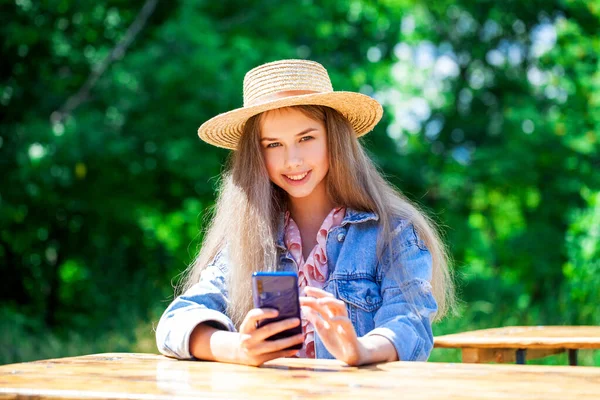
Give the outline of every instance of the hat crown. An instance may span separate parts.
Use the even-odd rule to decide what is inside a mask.
[[[324,93],[333,92],[333,88],[328,74],[325,68],[317,62],[305,60],[283,60],[261,65],[249,71],[245,76],[243,86],[243,91],[244,107],[252,106],[266,102],[272,99],[283,92],[290,92],[290,94]]]

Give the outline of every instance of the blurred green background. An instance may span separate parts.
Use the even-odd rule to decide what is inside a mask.
[[[4,0],[0,2],[0,273],[0,363],[110,351],[156,352],[153,329],[173,294],[172,285],[196,253],[207,209],[213,204],[216,181],[228,152],[203,144],[196,135],[197,126],[216,114],[241,106],[243,73],[258,64],[283,58],[310,58],[327,66],[336,90],[355,90],[378,98],[385,106],[384,120],[362,142],[393,184],[428,210],[441,225],[453,255],[461,305],[458,313],[433,326],[435,334],[509,325],[556,324],[600,324],[600,143],[600,1],[346,0],[312,1],[108,0]],[[433,351],[432,361],[460,361],[459,351]],[[600,366],[600,352],[581,351],[580,364]],[[566,356],[555,356],[535,363],[566,363]]]

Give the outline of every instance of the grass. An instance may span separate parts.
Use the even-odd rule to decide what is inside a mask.
[[[119,330],[100,332],[92,330],[84,331],[79,331],[64,329],[54,331],[40,326],[24,318],[14,318],[15,314],[10,313],[13,318],[1,318],[6,312],[0,308],[0,360],[0,364],[7,364],[45,359],[111,352],[134,352],[157,353],[154,337],[153,322],[142,319],[138,317],[119,317]]]

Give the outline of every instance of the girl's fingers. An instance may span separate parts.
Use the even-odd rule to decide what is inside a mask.
[[[334,298],[334,295],[321,289],[314,287],[306,286],[304,289],[306,295],[309,296],[319,298],[329,297]]]
[[[317,332],[323,332],[329,330],[331,326],[328,321],[324,319],[320,313],[309,307],[303,307],[302,310],[305,317],[313,326]]]
[[[261,359],[260,365],[268,361],[279,358],[286,357],[291,357],[295,355],[299,351],[297,350],[281,350],[276,352],[263,355]]]
[[[304,306],[304,304],[301,308],[302,314],[308,321],[314,325],[315,325],[317,319],[322,319],[321,315],[319,313],[309,306]]]
[[[356,334],[352,323],[350,319],[346,317],[337,317],[332,319],[332,324],[334,324],[336,328],[336,333],[343,336],[348,336],[351,338],[356,338]]]
[[[320,306],[326,308],[331,313],[330,318],[341,316],[347,316],[347,311],[346,304],[342,301],[332,297],[328,297],[326,298],[320,298],[317,302]]]
[[[338,316],[330,318],[323,318],[321,313],[308,306],[302,306],[302,312],[306,319],[310,321],[317,331],[323,332],[327,330],[331,331],[333,329],[337,335],[351,336],[350,337],[356,336],[351,320],[346,316]]]
[[[324,318],[332,318],[336,317],[341,316],[347,317],[348,313],[344,302],[331,297],[326,297],[317,299],[308,297],[300,298],[301,305],[304,306],[309,307],[320,313]]]
[[[297,326],[300,324],[300,319],[296,318],[290,318],[284,320],[270,323],[262,327],[257,329],[252,333],[253,341],[257,343],[266,339],[274,335]]]
[[[247,349],[249,355],[254,356],[254,357],[273,353],[277,353],[282,351],[286,352],[290,352],[289,347],[302,343],[304,339],[304,334],[298,334],[287,338],[285,338],[272,341],[263,341],[259,343],[251,348]],[[299,350],[295,350],[296,353]]]
[[[278,315],[278,311],[274,309],[266,309],[256,308],[249,311],[240,326],[240,333],[250,333],[256,330],[256,326],[259,321],[270,318],[274,318]]]

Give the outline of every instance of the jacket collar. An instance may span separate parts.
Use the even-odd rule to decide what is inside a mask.
[[[347,207],[344,218],[341,223],[341,226],[344,227],[350,224],[356,224],[365,222],[370,221],[378,221],[379,217],[376,213],[367,211],[358,211]],[[276,246],[284,250],[286,249],[284,241],[284,237],[285,233],[284,229],[285,225],[285,212],[281,212],[278,219],[277,236],[277,241]]]

